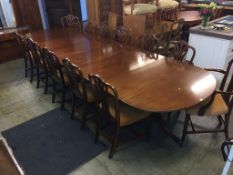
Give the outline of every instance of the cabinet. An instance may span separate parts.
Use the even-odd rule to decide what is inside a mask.
[[[201,67],[206,68],[217,68],[224,69],[227,67],[229,60],[233,59],[233,31],[231,30],[227,31],[215,30],[204,30],[199,27],[201,26],[196,26],[190,29],[189,44],[195,48],[196,50],[196,56],[194,60],[194,64]],[[226,17],[225,17],[212,21],[212,23],[219,20],[226,18]],[[227,17],[231,17],[231,15],[227,16]]]

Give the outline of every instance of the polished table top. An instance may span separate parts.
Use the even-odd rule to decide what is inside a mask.
[[[192,26],[197,25],[201,23],[202,19],[200,15],[199,11],[191,10],[193,11],[181,11],[177,13],[177,18],[180,19],[184,19],[184,21],[185,25]]]
[[[130,105],[146,111],[158,112],[178,110],[187,108],[197,104],[210,96],[216,88],[216,81],[213,75],[202,69],[185,63],[181,63],[176,61],[171,58],[165,58],[161,56],[157,59],[151,58],[141,51],[129,46],[122,45],[113,41],[85,34],[80,34],[71,30],[50,30],[48,31],[36,31],[30,34],[33,40],[37,42],[42,47],[46,47],[52,51],[61,59],[66,57],[70,58],[72,62],[78,65],[82,70],[85,76],[87,77],[89,73],[97,73],[107,82],[112,84],[118,91],[120,99],[124,102]]]

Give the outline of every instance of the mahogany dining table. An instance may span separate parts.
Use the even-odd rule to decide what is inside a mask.
[[[178,62],[172,58],[166,58],[159,54],[156,58],[148,56],[145,52],[130,46],[124,45],[111,40],[84,33],[78,33],[77,31],[64,29],[53,29],[49,30],[43,30],[31,32],[30,37],[42,47],[47,48],[56,54],[61,60],[67,57],[75,64],[80,67],[87,79],[90,73],[98,74],[107,82],[113,85],[118,91],[120,100],[132,106],[146,111],[155,112],[168,112],[186,109],[195,105],[208,98],[213,93],[216,88],[216,80],[210,72],[196,66],[182,62]]]

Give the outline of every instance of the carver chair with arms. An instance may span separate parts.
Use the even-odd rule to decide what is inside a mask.
[[[179,40],[181,41],[172,41],[168,44],[173,47],[168,49],[170,49],[170,54],[175,60],[183,62],[181,61],[187,61],[188,63],[193,64],[194,59],[196,54],[196,52],[195,48],[191,46],[185,41]],[[189,50],[190,52],[190,58],[187,58],[187,54]]]
[[[187,134],[209,133],[224,132],[226,139],[229,139],[229,121],[232,110],[233,104],[233,81],[232,70],[233,58],[228,64],[228,66],[226,70],[216,69],[207,69],[208,71],[212,71],[217,72],[224,75],[224,76],[220,85],[220,88],[214,92],[210,98],[193,107],[186,110],[186,113],[184,126],[182,140],[183,143]],[[219,122],[219,123],[216,129],[210,129],[196,130],[194,125],[192,122],[191,117],[192,115],[203,116],[213,117],[217,117]],[[191,124],[191,130],[188,129],[189,123]]]

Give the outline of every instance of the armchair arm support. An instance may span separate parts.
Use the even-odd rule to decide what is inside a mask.
[[[207,68],[205,68],[205,70],[210,71],[216,72],[224,74],[226,73],[226,71],[221,69]]]

